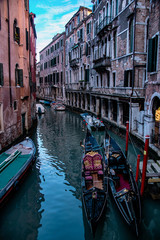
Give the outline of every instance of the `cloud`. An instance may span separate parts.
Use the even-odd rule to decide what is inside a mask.
[[[80,6],[83,6],[91,8],[92,4],[91,5],[91,0],[80,0],[76,1],[70,0],[59,0],[59,4],[57,5],[50,2],[51,4],[46,0],[46,4],[38,3],[35,7],[36,10],[37,8],[37,13],[35,11],[32,11],[36,13],[35,24],[36,24],[37,38],[37,44],[36,42],[37,47],[36,50],[37,54],[37,58],[38,62],[39,55],[39,51],[40,51],[51,42],[53,37],[58,33],[65,31],[65,25],[72,17],[78,10]]]

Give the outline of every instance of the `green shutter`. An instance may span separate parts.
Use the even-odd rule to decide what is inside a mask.
[[[152,46],[153,44],[152,43],[153,39],[149,39],[148,46],[148,72],[152,72]]]
[[[4,83],[3,78],[3,65],[4,64],[0,63],[0,84],[2,87]]]
[[[157,56],[158,42],[158,36],[157,34],[153,40],[153,46],[152,44],[153,49],[152,53],[153,65],[152,71],[155,72],[157,68]]]
[[[23,87],[23,69],[18,69],[18,81],[20,86]]]

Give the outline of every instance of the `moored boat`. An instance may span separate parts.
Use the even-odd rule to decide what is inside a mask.
[[[93,119],[91,115],[87,113],[83,113],[79,115],[83,118],[83,120],[85,123],[89,131],[95,131],[96,130],[96,126],[94,124]]]
[[[17,185],[25,174],[35,159],[36,148],[33,142],[28,136],[25,140],[14,146],[9,149],[0,155],[0,208],[2,204],[5,200],[6,200],[10,193],[15,189]]]
[[[95,234],[96,229],[99,222],[104,212],[104,210],[106,205],[108,190],[108,180],[103,156],[101,150],[101,149],[96,140],[91,133],[87,130],[84,147],[84,153],[82,161],[82,182],[81,180],[82,188],[82,194],[83,204],[87,220],[91,228],[92,233]]]
[[[102,121],[94,116],[93,117],[93,122],[96,127],[98,131],[102,131],[105,130],[105,126],[103,122],[104,121]]]
[[[105,130],[105,126],[103,122],[104,121],[102,121],[94,116],[93,116],[88,113],[83,113],[79,115],[83,118],[83,119],[86,124],[88,129],[91,131],[97,131],[95,130],[101,131]]]
[[[54,109],[57,111],[65,111],[66,109],[66,107],[62,104],[58,104],[54,106],[56,107]]]
[[[138,236],[138,230],[141,220],[141,205],[140,196],[137,184],[136,184],[131,167],[128,162],[127,158],[126,157],[119,146],[112,137],[111,138],[107,132],[106,134],[104,144],[105,145],[106,161],[108,166],[109,182],[110,189],[116,204],[121,214],[125,220],[126,222],[136,233]]]
[[[39,114],[44,114],[45,113],[45,109],[43,105],[39,103],[37,103],[36,106],[36,113]]]

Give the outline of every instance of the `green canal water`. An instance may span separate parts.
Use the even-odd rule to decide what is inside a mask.
[[[80,145],[80,141],[84,139],[85,133],[82,118],[77,114],[69,111],[63,112],[56,112],[52,109],[48,107],[45,115],[38,119],[38,124],[33,133],[32,138],[37,148],[37,158],[35,163],[18,190],[12,196],[6,204],[0,211],[0,240],[36,240],[34,239],[43,240],[92,240],[93,238],[89,228],[87,224],[85,216],[83,212],[81,194],[81,173],[80,175],[82,151]],[[116,207],[110,194],[102,221],[99,225],[94,240],[129,240],[137,239],[123,220]],[[140,234],[138,239],[143,240],[160,239],[160,201],[154,201],[149,198],[143,200],[142,205],[142,221],[140,229]],[[136,156],[139,152],[138,148],[134,149],[130,143],[129,148],[129,161],[132,166],[134,173],[136,168]],[[124,150],[125,147],[125,140],[111,133]],[[95,133],[97,139],[100,145],[103,141],[103,133]]]

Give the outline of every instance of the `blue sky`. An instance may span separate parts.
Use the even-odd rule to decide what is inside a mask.
[[[48,44],[52,41],[52,37],[59,33],[63,32],[65,30],[64,26],[70,19],[78,10],[80,6],[84,6],[92,9],[92,5],[91,0],[29,0],[30,8],[30,12],[32,12],[37,15],[36,16],[35,21],[37,36],[36,47],[37,57],[37,61],[39,61],[39,51],[41,50]]]

